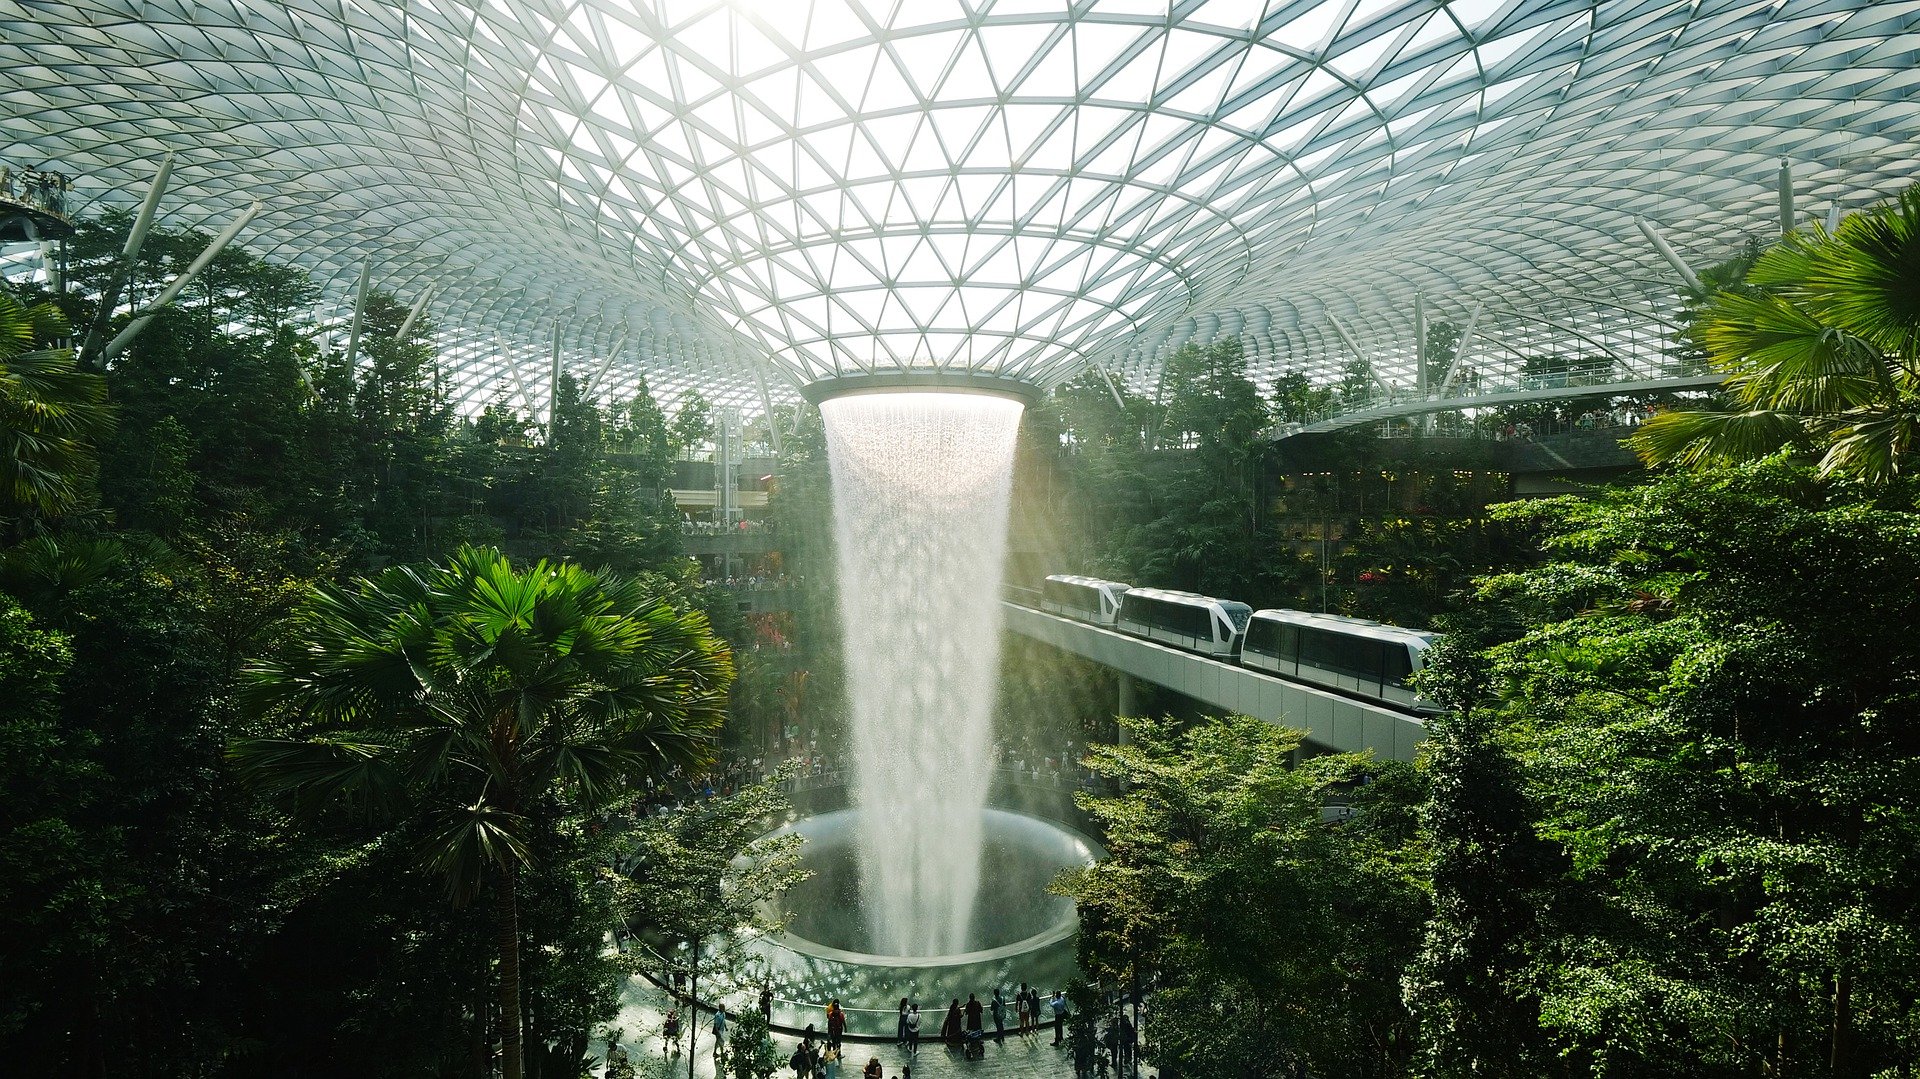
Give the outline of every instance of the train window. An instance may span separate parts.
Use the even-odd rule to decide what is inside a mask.
[[[1339,638],[1323,630],[1311,628],[1303,628],[1300,632],[1300,662],[1316,667],[1329,670],[1338,670],[1338,659],[1336,649]]]
[[[1386,655],[1392,649],[1385,642],[1370,640],[1358,640],[1361,661],[1357,673],[1365,680],[1378,683],[1383,680],[1382,672],[1386,662]]]
[[[1351,637],[1336,637],[1336,665],[1340,673],[1352,677],[1360,678],[1371,677],[1370,667],[1377,670],[1377,662],[1373,664],[1368,663],[1369,642]]]
[[[1246,627],[1246,650],[1290,660],[1299,646],[1300,632],[1280,622],[1268,622],[1263,618],[1257,618]]]
[[[1325,630],[1308,628],[1300,630],[1301,648],[1301,662],[1346,676],[1369,681],[1379,681],[1384,656],[1381,643]]]
[[[1066,582],[1048,581],[1044,583],[1044,593],[1049,600],[1064,607],[1084,610],[1085,602],[1082,598],[1078,587]]]
[[[1184,602],[1178,605],[1171,605],[1167,611],[1173,618],[1172,631],[1184,637],[1205,637],[1212,640],[1213,628],[1209,625],[1208,611],[1202,607],[1187,607]]]
[[[1387,645],[1385,649],[1382,677],[1383,683],[1393,685],[1405,685],[1412,672],[1410,653],[1411,646],[1401,643]]]
[[[1276,656],[1283,655],[1279,647],[1282,628],[1280,624],[1262,620],[1256,620],[1250,624],[1244,646],[1245,650]]]

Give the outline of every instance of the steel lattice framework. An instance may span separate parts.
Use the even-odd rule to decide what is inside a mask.
[[[1289,368],[1330,379],[1357,349],[1394,380],[1409,379],[1419,318],[1476,321],[1478,362],[1496,365],[1548,346],[1649,363],[1678,279],[1635,223],[1645,217],[1696,267],[1780,229],[1775,172],[1788,160],[1800,219],[1874,202],[1920,175],[1920,0],[886,0],[0,0],[0,160],[76,173],[77,200],[131,206],[165,150],[177,155],[167,220],[212,228],[257,197],[266,205],[242,242],[316,273],[340,303],[367,262],[375,284],[407,299],[428,288],[470,401],[515,382],[531,406],[545,395],[546,346],[555,325],[569,363],[607,371],[604,389],[644,373],[666,397],[687,386],[747,408],[791,399],[794,386],[834,375],[912,367],[995,372],[1051,386],[1091,363],[1137,385],[1150,382],[1167,348],[1228,333],[1245,338],[1263,376]]]

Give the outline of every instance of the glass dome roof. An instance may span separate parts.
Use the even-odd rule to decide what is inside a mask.
[[[0,0],[0,161],[72,172],[78,202],[134,205],[164,150],[177,155],[164,221],[212,228],[257,198],[265,205],[241,242],[315,272],[338,303],[368,261],[374,283],[409,300],[433,284],[432,311],[458,360],[460,393],[477,403],[510,378],[535,405],[556,320],[566,360],[612,390],[643,372],[667,398],[687,387],[748,409],[792,399],[797,386],[831,376],[927,368],[997,374],[1051,386],[1094,362],[1119,378],[1149,385],[1167,348],[1224,334],[1245,339],[1259,377],[1290,369],[1328,379],[1358,350],[1389,377],[1409,379],[1420,318],[1472,322],[1488,363],[1510,362],[1547,338],[1622,358],[1654,356],[1677,279],[1635,223],[1644,217],[1696,267],[1780,229],[1775,176],[1787,158],[1800,218],[1870,204],[1920,175],[1920,3],[1752,0],[1710,3],[1477,0],[288,0]]]

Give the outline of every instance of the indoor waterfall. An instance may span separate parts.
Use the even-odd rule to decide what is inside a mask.
[[[1022,405],[1008,398],[968,393],[894,392],[840,397],[823,403],[832,481],[841,615],[850,704],[851,797],[859,812],[862,893],[875,951],[899,955],[939,955],[968,950],[978,888],[983,811],[990,783],[1001,620],[1001,597],[1013,451]]]

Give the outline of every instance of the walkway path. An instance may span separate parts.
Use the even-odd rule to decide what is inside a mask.
[[[1269,432],[1275,442],[1296,436],[1328,433],[1389,419],[1465,409],[1574,398],[1621,396],[1645,393],[1712,389],[1724,384],[1725,374],[1710,373],[1668,376],[1594,384],[1489,388],[1482,392],[1444,396],[1436,394],[1405,399],[1346,412],[1303,425],[1284,425]]]
[[[984,1058],[967,1062],[940,1045],[937,1039],[923,1039],[919,1053],[911,1055],[890,1043],[846,1042],[848,1064],[841,1071],[841,1079],[860,1079],[860,1071],[871,1057],[881,1060],[887,1079],[897,1079],[906,1065],[912,1067],[912,1079],[1071,1079],[1073,1071],[1066,1049],[1052,1047],[1050,1026],[1038,1035],[1023,1038],[1009,1033],[1003,1042],[988,1041]],[[620,1015],[614,1025],[625,1033],[622,1044],[634,1059],[666,1060],[673,1066],[668,1075],[687,1076],[685,1051],[666,1056],[661,1035],[667,994],[637,976],[630,981],[623,995]],[[707,1015],[701,1015],[693,1079],[715,1079],[712,1061],[712,1037]],[[783,1062],[799,1042],[791,1036],[775,1035]],[[791,1079],[792,1072],[784,1067],[775,1073],[775,1079]],[[595,1045],[596,1055],[605,1056],[605,1046]],[[680,1045],[686,1045],[686,1032],[683,1026]]]

